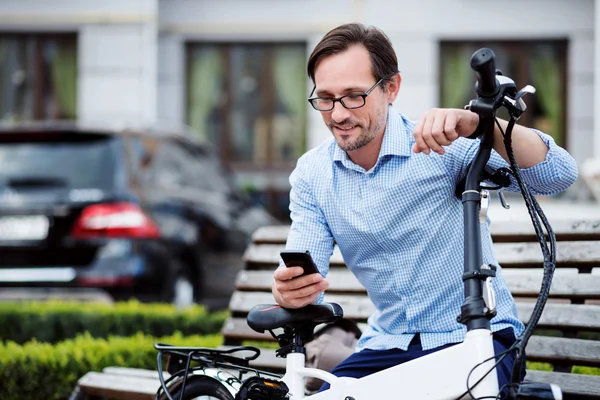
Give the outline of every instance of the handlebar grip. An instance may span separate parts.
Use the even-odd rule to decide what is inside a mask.
[[[494,52],[488,48],[481,48],[472,55],[470,63],[471,67],[478,74],[478,83],[477,90],[480,95],[486,97],[492,96],[496,94],[498,90],[498,84],[496,79],[495,56]]]

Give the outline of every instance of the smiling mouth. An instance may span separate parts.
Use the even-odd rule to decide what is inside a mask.
[[[344,134],[348,134],[352,132],[356,127],[356,126],[349,126],[344,127],[338,126],[334,126],[334,129],[339,133]]]

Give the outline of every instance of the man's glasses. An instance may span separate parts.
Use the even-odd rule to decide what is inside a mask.
[[[383,82],[385,78],[381,78],[369,89],[365,93],[357,94],[349,94],[338,98],[326,97],[312,97],[308,99],[309,102],[314,109],[320,111],[329,111],[333,109],[336,102],[340,102],[345,109],[355,109],[363,107],[366,102],[366,97],[379,85]]]

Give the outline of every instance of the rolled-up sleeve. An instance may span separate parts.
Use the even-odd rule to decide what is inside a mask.
[[[565,190],[569,187],[576,181],[578,174],[578,168],[576,163],[572,156],[564,149],[557,145],[552,137],[537,130],[532,129],[544,142],[548,148],[548,152],[544,161],[528,168],[521,169],[522,176],[524,181],[535,195],[551,195],[559,193]],[[509,165],[497,152],[493,150],[488,165],[494,169],[505,167],[509,167]],[[515,178],[511,176],[511,184],[506,190],[517,192],[520,190]]]

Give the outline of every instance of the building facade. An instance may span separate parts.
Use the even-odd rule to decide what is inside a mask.
[[[125,0],[1,0],[0,5],[0,118],[6,120],[61,118],[172,125],[189,124],[197,138],[211,142],[244,188],[275,210],[285,213],[289,175],[299,154],[330,137],[319,116],[305,101],[313,87],[305,75],[306,58],[325,32],[339,24],[356,21],[381,28],[388,34],[397,52],[403,80],[400,95],[394,107],[414,120],[433,106],[462,107],[472,96],[474,75],[468,66],[469,57],[478,47],[489,46],[497,53],[498,67],[522,85],[531,83],[539,89],[536,97],[528,99],[529,111],[521,122],[548,131],[580,162],[600,155],[600,110],[600,79],[594,77],[600,63],[600,0],[508,0],[502,3],[471,0],[368,0]]]

